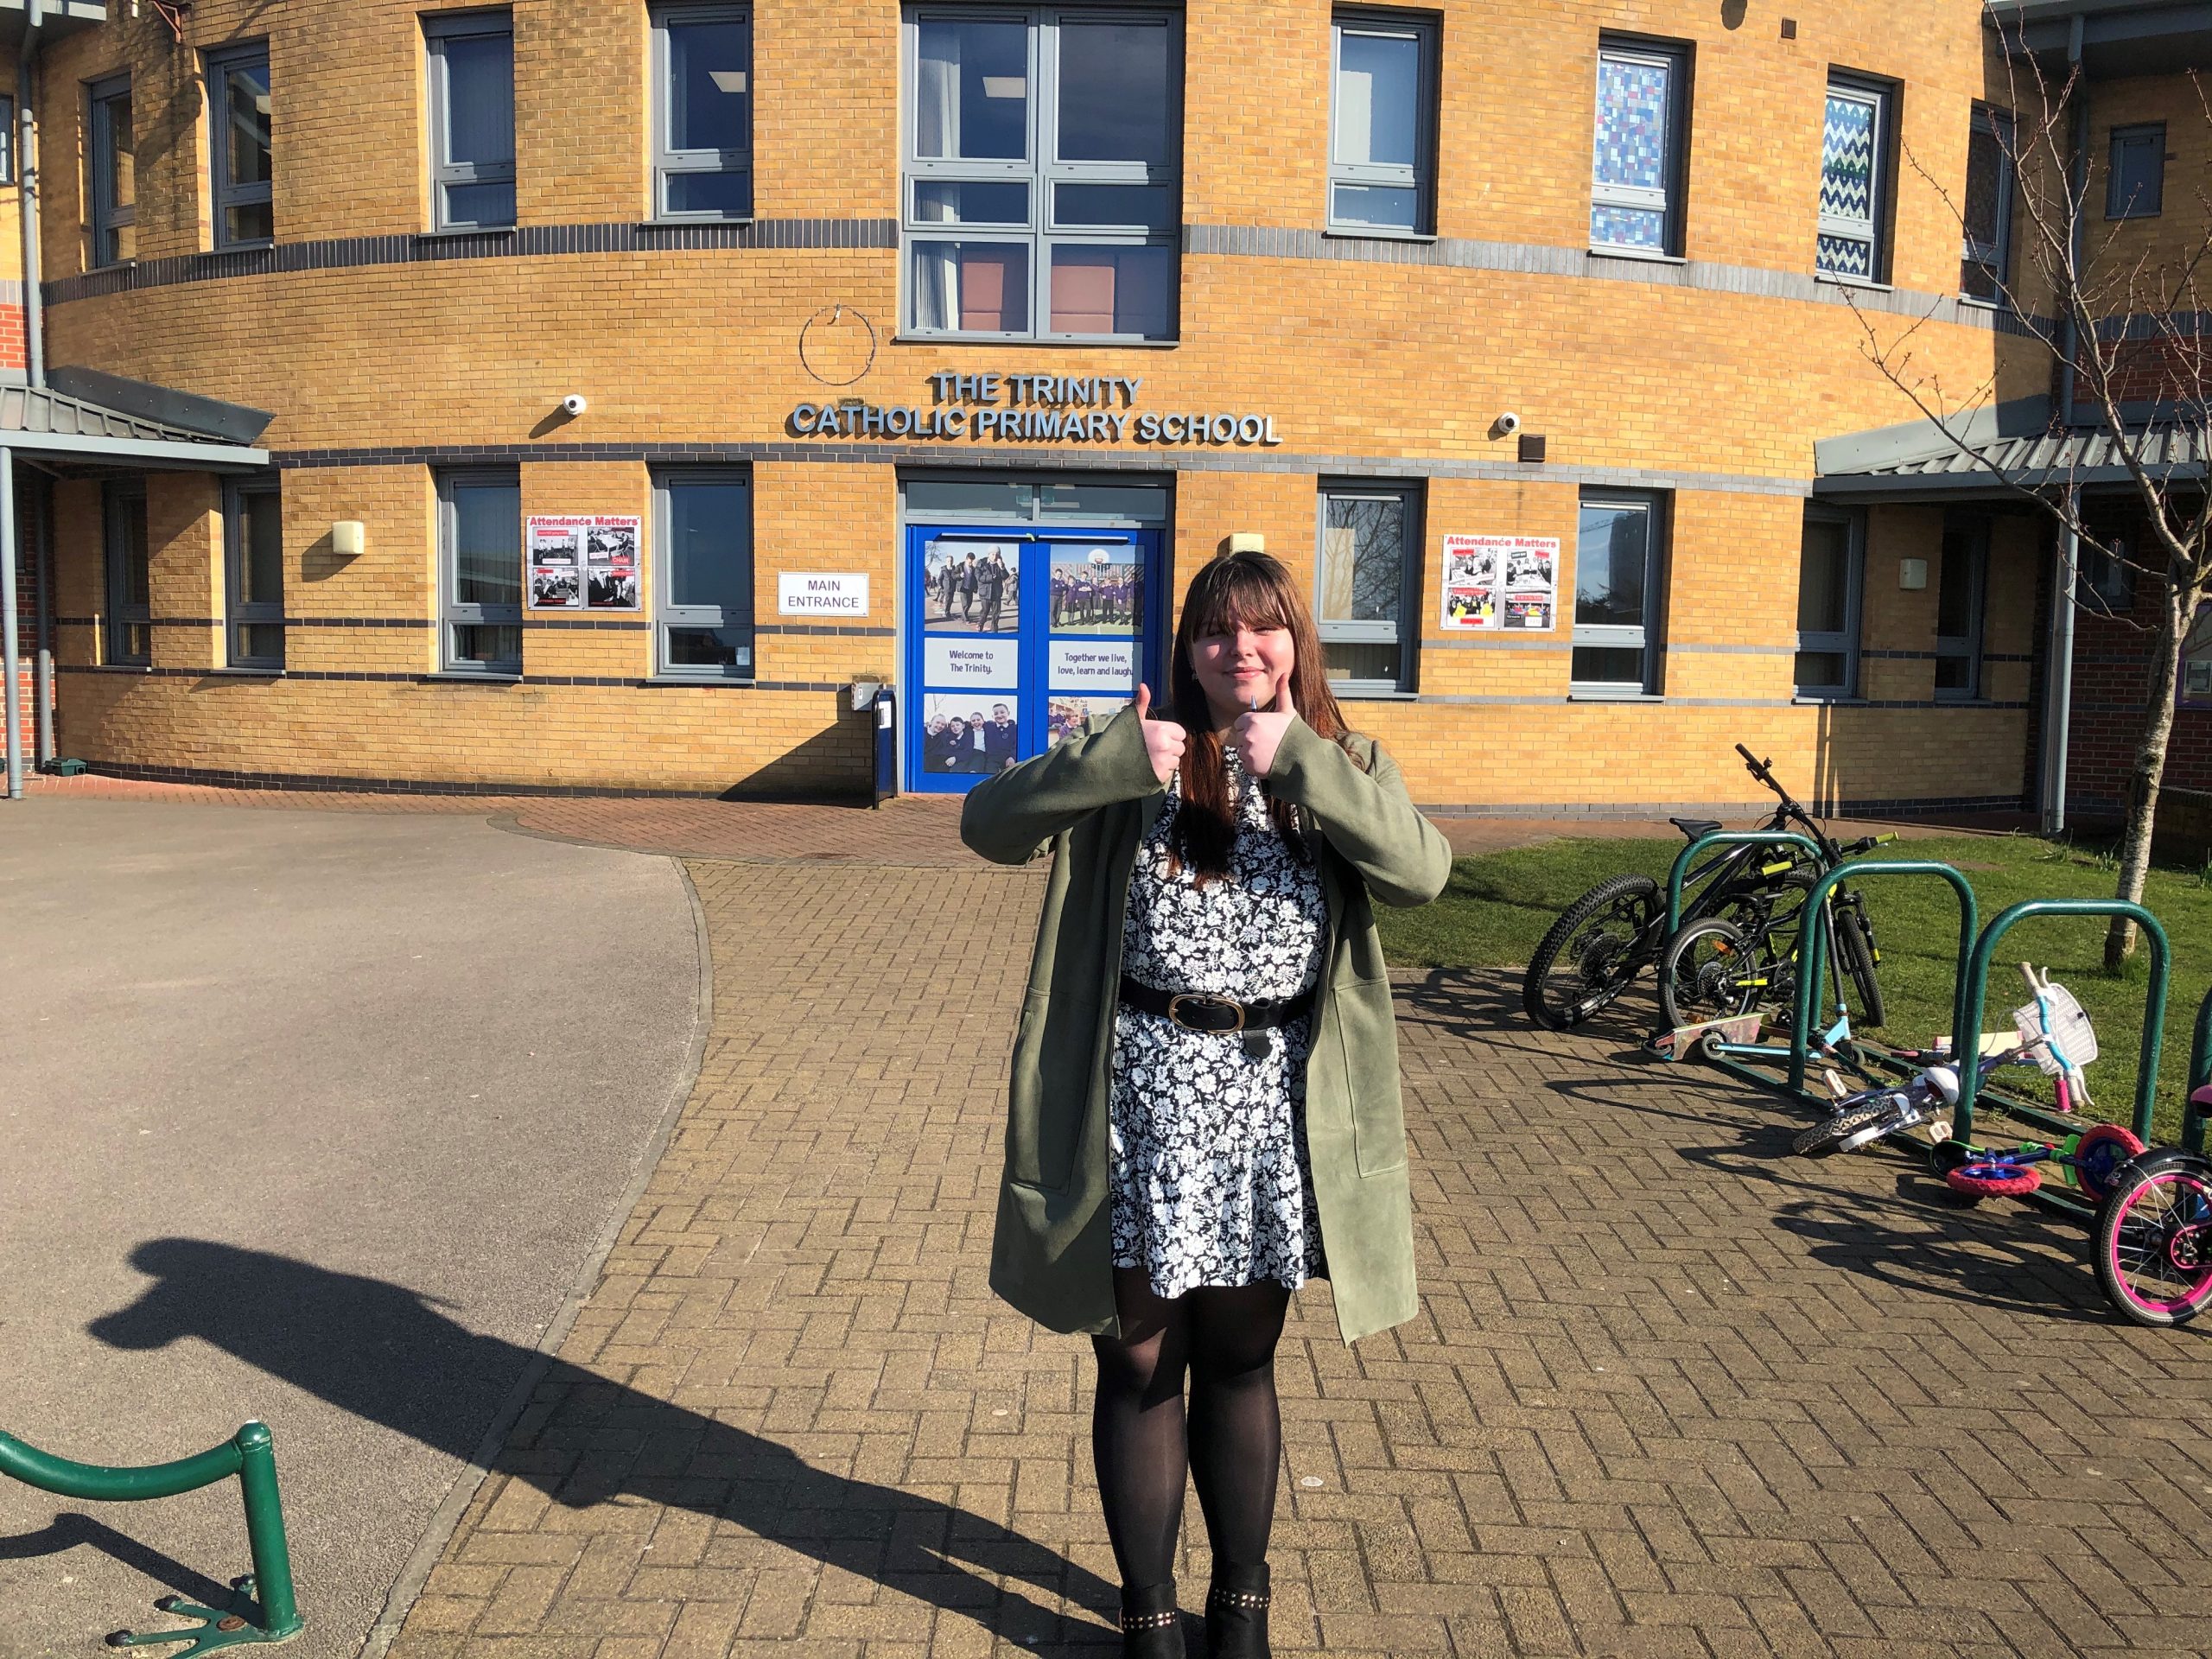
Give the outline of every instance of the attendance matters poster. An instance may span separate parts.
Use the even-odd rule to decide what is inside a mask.
[[[1559,538],[1516,536],[1446,535],[1443,539],[1442,628],[1458,632],[1552,632],[1556,625]]]

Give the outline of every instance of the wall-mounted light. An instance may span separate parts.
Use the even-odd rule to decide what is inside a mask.
[[[1899,562],[1899,588],[1905,591],[1923,591],[1928,586],[1929,563],[1925,558],[1904,557]]]
[[[333,553],[339,557],[350,559],[361,556],[365,546],[365,526],[362,520],[334,521],[330,528],[330,542]]]
[[[1245,531],[1230,533],[1225,539],[1224,548],[1227,553],[1263,553],[1265,550],[1264,536],[1262,532]]]

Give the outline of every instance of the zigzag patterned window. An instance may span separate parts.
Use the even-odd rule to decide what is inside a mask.
[[[1892,91],[1877,85],[1840,77],[1831,79],[1827,95],[1820,188],[1816,268],[1821,272],[1849,280],[1874,283],[1886,280],[1884,242]]]

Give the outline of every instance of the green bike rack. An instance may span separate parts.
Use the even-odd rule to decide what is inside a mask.
[[[1827,901],[1840,881],[1879,875],[1935,875],[1948,882],[1959,900],[1961,918],[1959,962],[1962,969],[1975,948],[1979,931],[1978,900],[1964,874],[1947,863],[1926,860],[1863,861],[1836,868],[1817,881],[1806,902],[1812,920],[1807,925],[1815,948],[1803,953],[1806,965],[1799,973],[1789,1064],[1788,1087],[1802,1095],[1812,1036],[1812,1010],[1819,1006],[1828,951]],[[1966,974],[1961,970],[1955,987],[1953,1033],[1965,1031]],[[1880,1058],[1878,1052],[1868,1052],[1866,1058]]]
[[[1720,830],[1708,833],[1687,845],[1674,861],[1668,884],[1667,933],[1669,937],[1681,926],[1681,898],[1689,867],[1701,851],[1710,846],[1735,845],[1784,845],[1800,849],[1817,861],[1821,850],[1809,837],[1797,832]]]
[[[2140,905],[2121,900],[2078,899],[2036,899],[2012,905],[1993,920],[1974,945],[1955,1023],[1954,1046],[1962,1062],[1968,1054],[1976,1054],[1986,1007],[1988,975],[1998,945],[2013,925],[2040,916],[2125,918],[2140,925],[2152,944],[2152,964],[2146,996],[2133,1130],[2147,1144],[2155,1105],[2171,956],[2169,940],[2160,923]],[[1959,1098],[1953,1115],[1953,1140],[1962,1144],[1972,1144],[1974,1103],[1980,1091],[1978,1065],[1959,1065]],[[2058,1135],[2072,1134],[2082,1127],[2080,1119],[2024,1103],[2007,1104],[2009,1113]],[[2034,1195],[2039,1200],[2073,1213],[2085,1212],[2087,1205],[2046,1190]],[[2201,1015],[2199,1034],[2207,1027]]]
[[[93,1501],[142,1501],[178,1496],[236,1477],[240,1482],[253,1572],[232,1582],[235,1594],[229,1607],[213,1610],[167,1596],[155,1603],[161,1611],[195,1621],[195,1625],[171,1630],[114,1632],[106,1638],[110,1646],[190,1643],[177,1659],[242,1643],[276,1643],[296,1636],[305,1626],[297,1609],[269,1428],[250,1421],[229,1440],[194,1457],[149,1466],[108,1466],[74,1462],[53,1456],[0,1432],[0,1473],[60,1497]]]
[[[2196,1022],[2183,1119],[2182,1145],[2190,1152],[2203,1152],[2206,1132],[2206,1112],[2194,1103],[2195,1094],[2212,1082],[2212,992],[2209,992],[2200,1007]]]

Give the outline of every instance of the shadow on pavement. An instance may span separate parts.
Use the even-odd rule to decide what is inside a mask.
[[[219,1607],[226,1605],[233,1595],[231,1588],[164,1554],[84,1515],[67,1512],[57,1514],[50,1525],[39,1531],[0,1538],[0,1561],[27,1560],[62,1554],[79,1547],[89,1547],[194,1602]]]
[[[931,1498],[811,1468],[785,1446],[689,1409],[639,1393],[555,1358],[493,1465],[574,1510],[627,1498],[725,1519],[760,1538],[966,1618],[1006,1637],[1034,1641],[1101,1634],[1091,1625],[1063,1630],[1058,1613],[995,1580],[1001,1576],[1103,1612],[1119,1605],[1116,1591],[1084,1568],[994,1522]],[[466,1331],[418,1294],[381,1280],[336,1273],[280,1255],[185,1237],[150,1241],[132,1252],[130,1264],[156,1280],[133,1304],[92,1322],[89,1333],[116,1348],[142,1351],[196,1338],[334,1405],[466,1461],[476,1452],[486,1424],[448,1407],[455,1395],[480,1397],[488,1381],[496,1397],[538,1357],[527,1349]]]

